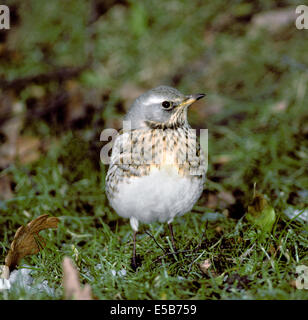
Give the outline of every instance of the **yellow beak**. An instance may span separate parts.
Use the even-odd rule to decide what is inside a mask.
[[[186,99],[181,103],[177,106],[180,107],[184,107],[188,106],[192,104],[196,101],[200,99],[201,99],[207,95],[205,94],[192,94],[194,95],[189,95],[188,94],[187,99]]]

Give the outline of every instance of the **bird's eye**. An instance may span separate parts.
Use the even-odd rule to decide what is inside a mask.
[[[162,103],[162,107],[165,109],[169,109],[172,105],[169,101],[165,101],[163,102]]]

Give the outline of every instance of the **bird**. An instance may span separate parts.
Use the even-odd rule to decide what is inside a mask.
[[[176,252],[176,248],[172,223],[175,217],[181,216],[190,211],[202,194],[205,180],[205,156],[196,137],[196,131],[188,124],[187,113],[187,108],[206,94],[197,94],[185,95],[173,87],[161,85],[142,94],[134,101],[124,117],[123,128],[115,139],[112,150],[109,168],[106,177],[105,191],[111,206],[119,216],[130,219],[130,224],[133,230],[133,244],[132,265],[133,269],[137,270],[136,249],[136,235],[138,231],[139,223],[149,224],[155,221],[168,224],[173,251]]]

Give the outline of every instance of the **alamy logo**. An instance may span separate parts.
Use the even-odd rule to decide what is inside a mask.
[[[154,165],[158,164],[171,165],[183,165],[188,162],[193,164],[190,170],[190,175],[198,175],[205,170],[207,172],[208,156],[208,129],[200,129],[200,136],[198,140],[197,130],[191,128],[187,129],[185,133],[179,133],[179,135],[171,134],[168,130],[160,129],[151,130],[147,133],[131,130],[131,121],[123,121],[123,129],[120,135],[115,129],[109,128],[102,131],[100,137],[100,141],[108,142],[101,148],[100,157],[103,164],[116,164],[122,166],[133,164],[136,165]],[[111,150],[113,146],[117,151],[118,156],[112,156]],[[179,138],[181,138],[181,143],[179,148],[177,149]],[[119,138],[117,145],[114,147],[114,143],[117,138]],[[202,151],[203,155],[199,156]]]
[[[0,30],[5,29],[7,30],[10,29],[10,11],[8,6],[4,5],[0,5]]]
[[[304,29],[308,29],[308,6],[304,5],[300,5],[296,7],[296,14],[300,14],[296,19],[296,20],[295,24],[297,29],[301,30]]]

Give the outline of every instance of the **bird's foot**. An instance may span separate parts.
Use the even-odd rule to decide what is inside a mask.
[[[142,266],[141,260],[140,256],[134,256],[136,257],[132,257],[131,264],[131,266],[133,270],[134,271],[136,272],[138,268]]]

